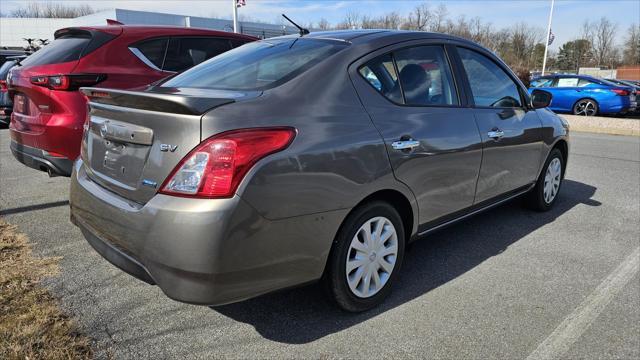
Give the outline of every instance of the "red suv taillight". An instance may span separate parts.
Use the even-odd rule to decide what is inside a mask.
[[[612,91],[618,95],[622,96],[626,96],[630,95],[630,91],[629,90],[621,89],[611,89],[611,91]]]
[[[161,187],[160,193],[172,195],[202,198],[227,198],[233,196],[239,184],[251,167],[259,160],[269,155],[286,149],[292,142],[296,133],[293,128],[257,128],[231,131],[214,136],[204,141],[188,154],[175,168]]]
[[[73,74],[69,75],[55,75],[49,76],[43,75],[33,76],[30,78],[30,82],[35,85],[47,87],[53,90],[75,90],[85,86],[92,86],[98,84],[106,79],[106,74]]]

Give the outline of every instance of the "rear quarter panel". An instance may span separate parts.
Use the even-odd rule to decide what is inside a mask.
[[[229,129],[272,126],[291,126],[297,129],[297,135],[290,147],[282,152],[271,155],[257,163],[247,175],[238,189],[238,194],[267,219],[279,219],[353,207],[366,197],[378,190],[393,189],[403,194],[413,206],[416,216],[415,200],[410,191],[393,177],[383,141],[361,104],[348,77],[347,68],[351,59],[348,55],[348,49],[319,64],[280,87],[265,91],[262,96],[254,100],[223,106],[208,113],[203,118],[202,127],[203,139]]]

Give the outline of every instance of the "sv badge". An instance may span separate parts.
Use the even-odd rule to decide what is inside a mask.
[[[177,145],[165,144],[161,144],[160,147],[160,151],[165,152],[175,152],[176,148],[177,150]]]

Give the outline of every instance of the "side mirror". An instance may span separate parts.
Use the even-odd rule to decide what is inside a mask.
[[[543,90],[535,89],[534,89],[531,94],[532,104],[535,109],[544,108],[548,107],[551,103],[553,95],[549,92]]]

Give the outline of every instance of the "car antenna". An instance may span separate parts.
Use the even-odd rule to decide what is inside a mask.
[[[284,14],[282,14],[282,16],[297,28],[299,29],[300,36],[303,36],[310,33],[308,29],[302,27],[297,24]]]

